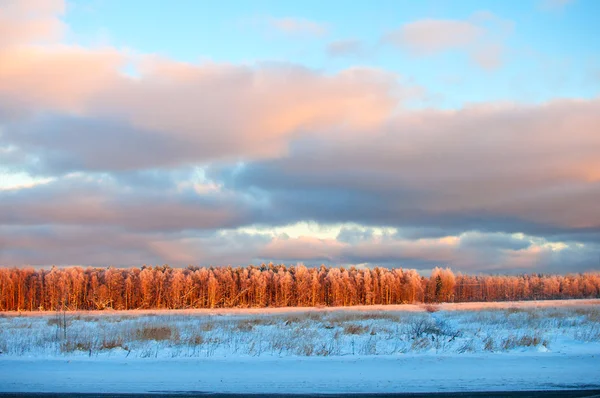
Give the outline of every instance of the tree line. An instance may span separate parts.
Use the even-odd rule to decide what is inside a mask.
[[[600,298],[600,273],[561,275],[530,274],[514,276],[472,275],[454,274],[450,269],[435,268],[429,277],[422,276],[415,270],[407,269],[322,267],[312,268],[302,266],[264,265],[247,267],[173,268],[167,266],[144,266],[140,268],[86,268],[78,267],[42,269],[26,268],[0,268],[0,311],[92,310],[171,309],[253,307],[320,306],[343,306],[389,304],[452,302],[498,301],[579,298]]]

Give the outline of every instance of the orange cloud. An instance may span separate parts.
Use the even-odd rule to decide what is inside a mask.
[[[0,99],[12,119],[22,115],[57,113],[110,123],[116,121],[125,127],[135,129],[136,139],[172,140],[195,150],[195,154],[172,160],[172,164],[189,161],[200,162],[228,158],[273,156],[285,153],[290,138],[299,133],[322,134],[343,129],[360,130],[374,129],[386,120],[404,96],[397,76],[380,70],[352,68],[331,75],[288,64],[262,64],[250,66],[222,64],[188,64],[146,55],[136,55],[110,47],[90,48],[61,44],[58,29],[56,38],[46,29],[34,29],[30,22],[37,26],[62,26],[57,16],[65,10],[63,2],[15,2],[1,8],[1,18],[8,18],[19,26],[9,46],[0,46]],[[311,23],[285,20],[280,25],[286,29],[315,28]],[[135,77],[127,76],[120,71],[127,65],[133,65],[139,71]],[[78,139],[88,134],[90,146],[96,139],[87,128],[81,131]],[[42,45],[37,42],[46,37],[50,42]],[[17,138],[8,145],[21,146]],[[8,131],[7,136],[18,136]]]
[[[66,27],[58,17],[60,14],[64,13],[65,7],[64,1],[60,0],[5,0],[0,6],[0,48],[39,42],[52,42],[60,39]]]
[[[57,45],[50,47],[23,47],[0,51],[0,97],[10,98],[14,107],[26,110],[49,110],[83,114],[88,111],[86,107],[86,101],[109,85],[114,84],[121,79],[117,70],[124,62],[125,56],[112,48],[91,50],[78,47]]]

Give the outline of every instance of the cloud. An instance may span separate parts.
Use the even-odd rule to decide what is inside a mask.
[[[223,232],[207,231],[203,233],[160,232],[144,233],[123,230],[112,226],[81,226],[73,225],[51,226],[0,226],[0,266],[19,266],[26,265],[47,266],[51,265],[130,266],[169,264],[173,266],[202,265],[247,265],[253,262],[253,255],[270,239],[266,236],[241,234],[234,231]]]
[[[213,168],[211,174],[233,190],[256,189],[268,197],[274,210],[271,217],[288,222],[311,220],[323,223],[355,222],[359,224],[438,228],[465,231],[476,229],[494,232],[527,232],[535,234],[595,233],[600,230],[600,209],[596,199],[600,193],[600,163],[596,155],[600,150],[600,137],[593,132],[600,130],[600,102],[596,100],[563,100],[540,105],[479,105],[456,111],[423,110],[400,114],[380,131],[348,138],[324,137],[294,140],[287,156],[276,159],[251,162],[234,173]]]
[[[476,49],[470,54],[471,60],[482,68],[488,70],[493,70],[498,68],[502,65],[503,61],[504,48],[498,44],[490,44]]]
[[[572,272],[593,269],[598,243],[558,242],[531,235],[469,231],[445,236],[443,230],[403,228],[393,229],[371,228],[355,224],[338,227],[339,233],[333,238],[297,235],[291,237],[274,229],[262,228],[250,234],[250,228],[239,227],[267,223],[271,220],[281,224],[281,219],[272,220],[279,204],[220,188],[206,191],[195,189],[196,184],[209,184],[181,170],[167,175],[161,172],[128,173],[120,178],[103,175],[72,175],[46,184],[9,192],[0,192],[0,265],[62,265],[75,264],[101,266],[110,265],[170,264],[174,266],[197,265],[242,265],[272,261],[289,263],[302,262],[311,265],[376,265],[414,267],[424,270],[441,265],[468,272],[529,272],[533,269],[543,272]]]
[[[478,12],[466,20],[434,19],[423,19],[408,23],[395,30],[389,32],[383,36],[382,41],[393,46],[407,51],[414,56],[418,57],[429,56],[453,50],[465,51],[474,63],[485,69],[492,70],[497,68],[502,64],[505,50],[504,40],[512,31],[512,23],[501,19],[489,12]]]
[[[266,259],[279,259],[286,261],[321,262],[334,263],[339,261],[341,252],[345,246],[344,244],[332,239],[320,239],[312,237],[303,237],[292,239],[285,237],[276,237],[265,246],[259,253],[258,256]]]
[[[16,145],[22,150],[35,157],[36,161],[26,167],[38,174],[62,174],[74,171],[134,170],[161,166],[170,166],[202,157],[207,148],[194,149],[188,141],[166,134],[160,134],[132,126],[130,123],[102,118],[92,118],[58,115],[31,118],[26,121],[6,125],[4,140]]]
[[[484,233],[469,231],[461,235],[460,242],[460,247],[476,250],[480,250],[493,249],[493,248],[517,251],[529,248],[532,244],[531,240],[527,239],[521,234],[489,233]]]
[[[0,168],[0,191],[19,190],[25,188],[29,188],[41,184],[52,182],[54,180],[52,177],[42,178],[34,178],[30,175],[26,173],[22,172],[10,172],[10,170]]]
[[[485,33],[483,29],[471,22],[455,20],[447,20],[425,19],[406,24],[399,29],[388,33],[383,40],[398,47],[405,47],[412,53],[416,55],[428,55],[442,51],[458,48],[463,48],[471,45],[481,38]]]
[[[92,97],[124,80],[118,71],[125,61],[125,56],[113,48],[91,50],[73,46],[56,45],[47,47],[32,47],[0,49],[0,103],[4,109],[4,114],[13,118],[45,110],[63,112],[70,114],[79,114],[83,113]]]
[[[22,167],[41,174],[80,171],[132,170],[153,167],[177,167],[190,164],[279,156],[286,153],[289,139],[297,134],[326,134],[348,128],[362,130],[375,128],[416,91],[412,85],[401,82],[399,76],[382,70],[353,67],[330,74],[296,65],[281,63],[260,63],[253,65],[216,64],[212,63],[190,64],[150,55],[138,54],[108,46],[89,48],[63,43],[61,34],[51,35],[33,30],[34,34],[11,34],[11,45],[0,46],[0,147],[13,147],[15,153],[27,154],[26,162],[35,162],[35,170],[25,163]],[[19,23],[26,29],[28,21],[56,22],[64,7],[61,3],[8,2],[1,10],[0,18],[22,16]],[[126,66],[135,69],[134,75],[122,73]],[[313,26],[281,22],[283,26]],[[41,46],[36,41],[42,37],[48,40]]]
[[[423,90],[384,70],[354,67],[331,73],[283,63],[232,64],[218,63],[185,63],[107,46],[91,48],[64,43],[63,2],[2,2],[0,28],[10,27],[10,37],[0,34],[0,157],[10,181],[0,187],[0,265],[45,264],[137,265],[144,263],[240,265],[261,261],[413,266],[425,269],[442,264],[469,271],[585,270],[594,265],[600,231],[600,173],[599,100],[557,100],[542,104],[477,104],[455,110],[411,109],[402,104],[423,94]],[[489,14],[479,13],[464,21],[419,20],[391,33],[386,40],[419,56],[453,50],[461,50],[486,69],[498,68],[503,60],[503,38],[510,33],[510,25]],[[280,29],[290,34],[324,35],[324,27],[309,21],[285,19],[277,22]],[[331,42],[330,54],[347,57],[363,50],[359,41]],[[319,226],[303,235],[297,223]],[[296,234],[285,234],[289,224],[296,225]],[[123,74],[125,66],[136,73]]]
[[[268,18],[268,24],[273,28],[288,35],[309,36],[317,36],[315,37],[323,36],[327,33],[328,29],[325,24],[301,18],[285,17],[283,18]]]
[[[58,226],[117,227],[124,231],[147,232],[162,232],[192,230],[212,230],[220,228],[236,227],[253,222],[261,211],[260,205],[248,197],[237,196],[221,190],[205,191],[196,189],[196,184],[188,175],[187,184],[175,181],[158,183],[155,188],[149,187],[132,189],[127,185],[108,176],[95,177],[74,175],[26,189],[7,191],[0,191],[0,225],[26,226],[51,225]]]
[[[345,40],[341,40],[332,42],[328,44],[327,48],[327,52],[329,56],[334,57],[355,57],[364,55],[365,51],[364,46],[362,42],[356,39],[349,39]]]
[[[42,43],[55,40],[61,37],[66,28],[59,17],[65,10],[64,2],[60,0],[4,0],[0,5],[0,48],[20,45],[24,43]]]
[[[81,265],[104,266],[110,265],[137,266],[144,264],[169,264],[173,266],[200,265],[239,265],[258,264],[271,261],[289,264],[302,262],[308,265],[379,266],[415,268],[425,271],[437,266],[451,266],[455,271],[468,272],[518,273],[527,272],[579,272],[593,270],[597,263],[598,244],[553,243],[537,237],[522,235],[518,237],[499,234],[492,235],[473,233],[435,238],[407,239],[396,236],[367,235],[350,243],[337,239],[302,236],[291,238],[281,235],[243,233],[235,230],[208,230],[200,233],[180,232],[144,232],[128,231],[112,226],[91,227],[83,225],[39,226],[6,226],[0,226],[0,265]],[[486,244],[476,245],[475,239]]]
[[[159,60],[148,60],[139,78],[128,78],[118,72],[119,56],[112,51],[95,52],[70,49],[68,57],[63,50],[37,53],[26,61],[17,57],[20,66],[10,67],[10,62],[0,64],[0,104],[6,104],[8,111],[4,118],[4,132],[0,140],[0,145],[10,145],[38,156],[49,169],[80,170],[107,170],[145,168],[152,161],[157,166],[171,167],[185,164],[243,157],[269,157],[285,153],[289,138],[301,132],[325,133],[342,129],[371,129],[382,123],[408,92],[404,93],[397,76],[377,70],[353,68],[329,75],[292,65],[267,64],[254,67],[227,65],[191,65]],[[16,54],[0,52],[0,59],[12,59]],[[50,70],[53,79],[47,79]]]
[[[415,268],[423,270],[430,269],[436,266],[451,266],[454,270],[470,272],[478,271],[518,273],[542,268],[545,272],[579,272],[594,269],[596,264],[595,253],[598,248],[597,244],[584,247],[573,244],[553,244],[538,238],[526,236],[517,237],[501,234],[491,234],[469,233],[456,236],[450,236],[413,240],[390,236],[381,237],[367,236],[351,243],[332,239],[319,239],[312,237],[300,237],[292,239],[284,237],[275,237],[262,248],[258,255],[267,262],[271,259],[282,259],[289,262],[302,262],[315,265],[320,263],[333,264],[383,266]]]
[[[113,48],[91,49],[61,43],[65,29],[59,17],[64,11],[64,2],[56,0],[27,0],[21,1],[7,0],[0,5],[0,123],[7,119],[13,119],[37,112],[49,110],[69,112],[81,112],[85,102],[91,94],[110,84],[119,77],[117,71],[123,64],[125,56]]]

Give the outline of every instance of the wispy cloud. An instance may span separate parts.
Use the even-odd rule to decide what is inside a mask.
[[[384,37],[384,41],[398,47],[406,48],[410,52],[415,55],[428,55],[452,49],[462,49],[471,46],[483,36],[485,32],[484,29],[468,21],[425,19],[409,23],[396,30],[387,33]]]
[[[308,19],[288,17],[282,18],[268,18],[267,23],[276,30],[289,35],[304,36],[323,36],[328,32],[328,28],[326,24],[309,20]]]
[[[475,63],[485,69],[494,69],[500,66],[505,49],[503,44],[505,37],[512,32],[512,23],[501,19],[488,12],[479,12],[474,14],[468,20],[430,19],[418,20],[404,25],[397,29],[390,31],[382,37],[382,42],[407,51],[414,56],[420,57],[433,55],[450,50],[457,50],[466,52]]]
[[[348,39],[342,40],[334,41],[328,44],[327,48],[327,52],[329,56],[336,57],[352,57],[363,56],[365,53],[365,47],[361,41],[357,39]]]

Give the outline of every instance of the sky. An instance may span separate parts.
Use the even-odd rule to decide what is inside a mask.
[[[37,266],[242,265],[266,263],[415,268],[425,273],[438,265],[467,273],[567,273],[600,270],[600,79],[599,2],[595,0],[465,1],[242,1],[0,0],[0,266]]]

